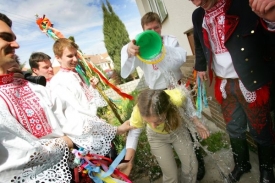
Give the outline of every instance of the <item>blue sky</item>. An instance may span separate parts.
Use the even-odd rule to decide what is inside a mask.
[[[101,2],[106,0],[46,0],[42,1],[34,0],[0,0],[0,12],[6,14],[13,22],[12,28],[16,35],[20,48],[15,51],[19,55],[21,63],[27,61],[31,53],[37,51],[41,51],[46,53],[51,56],[53,61],[54,56],[52,50],[53,40],[40,31],[35,21],[36,21],[35,15],[37,14],[41,17],[44,13],[54,25],[54,27],[62,32],[65,37],[74,36],[77,44],[79,45],[81,50],[86,54],[97,54],[107,52],[103,41],[104,37],[102,32],[103,20],[103,15],[101,7]],[[131,39],[143,30],[140,25],[140,15],[135,0],[109,0],[113,8],[113,9],[125,25]]]

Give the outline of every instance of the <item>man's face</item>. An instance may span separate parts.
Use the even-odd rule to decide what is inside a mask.
[[[155,22],[151,22],[144,25],[143,28],[145,30],[152,30],[156,32],[160,35],[161,35],[161,28],[162,28],[160,24],[158,22],[154,21]]]
[[[15,49],[19,48],[19,44],[15,41],[16,39],[16,38],[10,27],[4,22],[0,20],[0,69],[1,67],[4,73],[1,74],[5,74],[5,70],[11,67],[12,64],[14,64],[15,54]]]
[[[50,60],[46,60],[44,61],[38,62],[38,68],[33,68],[32,71],[38,76],[43,76],[48,80],[52,78],[54,74],[53,71],[52,64]]]
[[[77,49],[73,48],[65,48],[61,57],[57,56],[56,57],[60,64],[62,68],[72,70],[76,68],[74,67],[76,67],[78,63],[77,54]]]

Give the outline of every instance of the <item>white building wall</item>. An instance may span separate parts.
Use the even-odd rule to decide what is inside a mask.
[[[167,34],[176,36],[180,44],[183,48],[187,50],[187,55],[192,55],[192,53],[187,37],[187,36],[183,33],[191,28],[192,28],[192,13],[195,9],[196,8],[191,1],[187,0],[163,0],[166,7],[168,13],[168,17],[164,20],[162,27],[162,34]],[[136,0],[136,3],[138,7],[141,16],[142,16],[147,12],[151,11],[148,2],[148,0]]]

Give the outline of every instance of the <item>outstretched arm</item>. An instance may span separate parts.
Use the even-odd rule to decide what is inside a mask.
[[[126,146],[127,152],[126,150],[125,160],[129,161],[128,162],[122,163],[117,167],[120,171],[129,176],[130,173],[132,169],[134,162],[134,158],[137,146],[139,136],[141,132],[141,130],[139,127],[138,129],[134,129],[129,131],[126,142]]]
[[[139,66],[139,62],[141,62],[137,59],[136,54],[140,53],[139,52],[139,47],[135,45],[135,40],[133,40],[130,42],[126,45],[125,44],[121,50],[121,76],[122,78],[126,78],[134,71],[137,66]]]
[[[193,122],[195,126],[196,130],[202,139],[205,139],[209,137],[210,133],[208,129],[201,123],[197,117],[193,117]]]

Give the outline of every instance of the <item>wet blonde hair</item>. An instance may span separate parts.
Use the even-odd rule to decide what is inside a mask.
[[[78,45],[71,40],[66,38],[61,38],[57,40],[56,40],[53,46],[53,51],[56,56],[61,57],[62,57],[63,52],[65,49],[66,48],[71,49],[69,48],[73,48],[78,49]]]
[[[176,129],[180,126],[182,120],[179,113],[178,108],[170,101],[170,97],[165,91],[161,90],[156,90],[146,89],[141,92],[138,97],[137,101],[137,105],[139,109],[140,113],[142,117],[161,116],[162,114],[166,114],[166,117],[164,126],[164,130],[168,132],[172,131]]]

